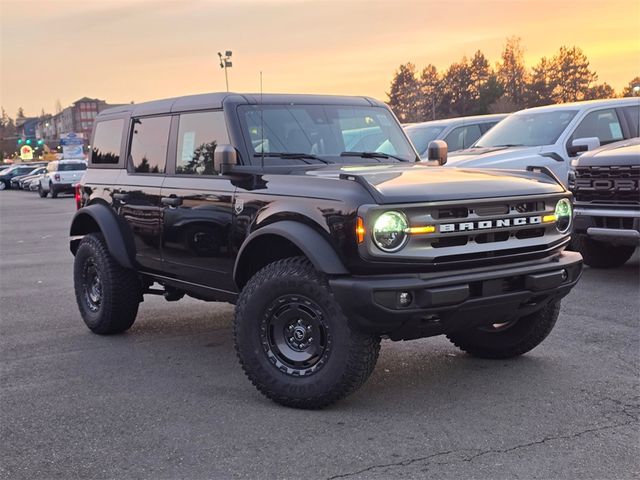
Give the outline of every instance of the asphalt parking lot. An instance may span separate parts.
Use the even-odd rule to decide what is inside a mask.
[[[25,192],[0,191],[0,342],[1,387],[0,410],[0,476],[13,479],[67,478],[232,478],[385,479],[389,478],[500,479],[631,479],[640,476],[639,382],[640,313],[638,254],[620,270],[586,270],[580,284],[564,301],[558,324],[548,339],[530,354],[512,361],[476,360],[460,352],[443,337],[400,343],[384,341],[378,366],[366,386],[344,401],[324,411],[299,411],[277,406],[258,393],[243,374],[236,359],[231,336],[232,306],[186,299],[172,304],[157,296],[145,299],[132,330],[122,336],[100,337],[87,331],[78,314],[72,287],[72,257],[68,250],[67,231],[75,207],[73,198],[45,199]]]

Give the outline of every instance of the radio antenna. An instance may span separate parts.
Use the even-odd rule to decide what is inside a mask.
[[[260,71],[260,111],[261,129],[260,127],[261,135],[261,169],[264,169],[264,160],[265,156],[264,153],[264,133],[263,110],[263,78],[262,71]]]

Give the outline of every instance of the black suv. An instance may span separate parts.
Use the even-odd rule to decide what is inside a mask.
[[[432,164],[446,161],[446,149],[435,144],[431,155],[439,161],[422,163],[391,111],[380,101],[362,97],[216,94],[190,96],[104,110],[95,121],[89,167],[76,193],[78,209],[71,226],[71,251],[75,255],[74,278],[77,303],[86,325],[98,335],[125,332],[133,323],[144,294],[163,294],[167,300],[179,300],[184,294],[203,300],[235,303],[234,341],[242,367],[256,388],[277,403],[302,408],[321,408],[349,394],[363,384],[374,369],[382,338],[406,340],[443,334],[464,351],[483,358],[509,358],[530,351],[549,334],[558,316],[560,301],[578,281],[582,264],[581,254],[565,251],[572,223],[571,195],[549,171],[448,170]]]
[[[587,152],[572,162],[572,170],[569,175],[569,184],[575,198],[575,223],[573,247],[583,255],[586,264],[595,268],[608,268],[622,266],[633,254],[640,242],[640,138],[613,143],[593,151]]]

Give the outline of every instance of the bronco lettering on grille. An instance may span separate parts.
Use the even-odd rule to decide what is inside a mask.
[[[499,228],[537,224],[542,224],[542,216],[533,216],[531,217],[522,217],[502,219],[455,223],[443,224],[439,226],[440,233],[470,231],[477,230]]]

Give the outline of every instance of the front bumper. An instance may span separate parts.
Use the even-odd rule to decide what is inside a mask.
[[[551,257],[537,261],[514,264],[507,267],[485,267],[447,275],[441,273],[408,275],[336,277],[329,281],[335,297],[355,328],[368,332],[388,336],[393,340],[409,339],[437,335],[489,323],[499,323],[531,314],[568,294],[580,277],[582,269],[582,258],[579,253],[566,251]],[[409,293],[412,302],[405,306],[400,303],[401,293]]]
[[[593,208],[575,206],[574,215],[574,229],[575,233],[587,235],[595,240],[612,243],[619,245],[626,245],[635,246],[640,245],[640,210],[635,209]]]

